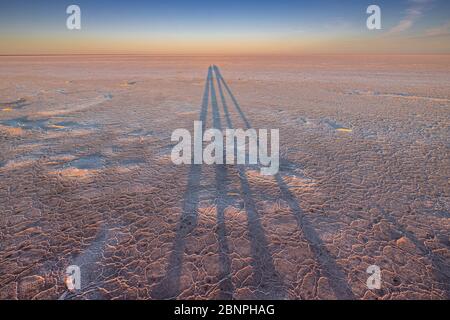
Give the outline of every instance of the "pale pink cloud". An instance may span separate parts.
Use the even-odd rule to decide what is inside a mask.
[[[432,28],[429,29],[425,31],[425,35],[428,36],[435,36],[446,35],[450,35],[450,21],[447,21],[447,22],[439,26]]]
[[[396,25],[387,32],[389,34],[395,34],[400,33],[406,31],[411,28],[418,19],[422,16],[424,12],[434,0],[409,0],[410,6],[406,11],[405,17]]]

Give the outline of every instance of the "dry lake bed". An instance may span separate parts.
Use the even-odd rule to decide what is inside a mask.
[[[450,56],[342,56],[246,57],[124,56],[0,56],[0,299],[391,299],[449,299],[450,291]],[[263,176],[256,166],[218,165],[173,165],[171,133],[178,128],[192,129],[194,121],[203,119],[210,128],[214,121],[223,127],[280,129],[280,166],[277,176]],[[63,279],[67,266],[79,265],[81,273],[81,290],[68,292]],[[381,289],[368,289],[368,266],[377,265],[381,271]],[[218,65],[223,81],[207,69],[212,65]]]

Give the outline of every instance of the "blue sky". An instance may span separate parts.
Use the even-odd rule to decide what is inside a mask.
[[[185,0],[151,1],[136,0],[122,1],[104,1],[83,0],[63,1],[26,0],[6,1],[2,0],[0,6],[0,35],[11,49],[0,48],[0,53],[16,50],[44,52],[66,48],[71,38],[85,49],[91,47],[95,52],[94,39],[115,51],[122,45],[132,46],[139,41],[154,42],[156,48],[161,49],[167,39],[180,45],[181,51],[188,41],[200,43],[209,41],[216,43],[221,40],[230,47],[235,42],[245,46],[245,38],[256,48],[263,50],[270,45],[285,47],[288,52],[316,46],[318,50],[326,50],[325,43],[317,43],[329,41],[331,52],[338,39],[355,41],[356,47],[362,47],[361,42],[373,40],[378,43],[384,41],[388,52],[391,41],[401,39],[405,46],[405,53],[419,51],[421,46],[427,46],[427,51],[446,52],[447,46],[428,37],[449,39],[450,29],[450,0],[399,0],[383,1],[346,0],[336,1],[326,0],[304,1],[238,1],[234,0],[222,1]],[[70,4],[80,5],[82,12],[82,30],[74,32],[66,29],[65,24],[66,16],[65,9]],[[378,4],[382,10],[382,31],[369,31],[365,24],[367,18],[366,9],[371,4]],[[147,47],[139,46],[135,52],[146,51]],[[298,41],[298,47],[288,44]],[[199,53],[204,49],[202,44],[198,49]],[[40,38],[42,45],[39,49]]]

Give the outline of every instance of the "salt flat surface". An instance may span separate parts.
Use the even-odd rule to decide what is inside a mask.
[[[450,156],[450,56],[357,56],[249,57],[70,56],[66,57],[0,57],[0,298],[39,299],[156,299],[161,298],[222,299],[327,299],[342,298],[359,299],[384,298],[448,299],[450,295]],[[178,128],[193,130],[193,122],[200,119],[205,84],[209,89],[206,119],[208,128],[217,120],[226,127],[228,118],[234,128],[280,128],[281,165],[279,174],[273,177],[260,176],[258,168],[237,166],[174,166],[170,159],[172,131]],[[73,263],[81,266],[82,290],[76,294],[66,292],[63,281],[64,269]],[[366,267],[375,264],[382,269],[382,289],[368,290]],[[207,82],[208,66],[217,65],[235,100],[215,76]]]

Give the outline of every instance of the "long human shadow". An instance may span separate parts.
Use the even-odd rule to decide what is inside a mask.
[[[248,227],[250,242],[252,259],[251,263],[253,271],[253,284],[262,290],[257,292],[255,298],[281,299],[285,297],[285,288],[281,277],[275,268],[273,258],[270,252],[264,230],[261,224],[250,186],[247,177],[244,167],[238,165],[238,173],[241,186],[244,203],[248,221],[247,223]],[[213,66],[216,75],[216,79],[228,128],[233,128],[233,124],[231,119],[220,79],[220,74],[218,68]],[[212,84],[211,88],[214,93],[212,100],[213,115],[219,119],[220,116],[217,105],[214,86]],[[220,120],[216,120],[216,126],[220,127]]]
[[[231,278],[231,270],[230,251],[226,236],[227,235],[224,212],[230,200],[227,195],[228,174],[225,164],[215,164],[216,196],[217,224],[216,233],[218,238],[219,254],[219,265],[220,269],[219,280],[219,284],[220,294],[219,299],[233,299],[234,287]],[[213,77],[210,77],[211,105],[212,106],[213,128],[221,130],[222,128],[216,93],[213,81]]]
[[[185,248],[185,238],[195,227],[197,223],[197,213],[199,198],[201,172],[201,164],[191,164],[190,170],[188,174],[188,180],[186,190],[183,198],[182,213],[177,228],[177,232],[174,240],[171,254],[169,258],[165,276],[161,280],[152,292],[151,297],[159,299],[175,299],[179,293],[180,279]],[[203,123],[203,129],[205,128],[209,96],[209,90],[212,77],[212,68],[209,67],[205,85],[201,108],[199,118]]]
[[[339,299],[356,299],[346,279],[345,273],[343,271],[337,264],[335,260],[328,251],[314,228],[308,220],[287,184],[283,180],[280,174],[278,172],[275,176],[282,197],[288,204],[296,220],[298,227],[302,231],[305,238],[309,243],[312,251],[321,268],[321,270],[325,276],[329,279],[329,284],[334,293],[335,297]],[[223,84],[240,116],[248,129],[252,128],[250,122],[242,110],[231,90],[222,76],[218,67],[214,66],[214,72],[218,82]]]

